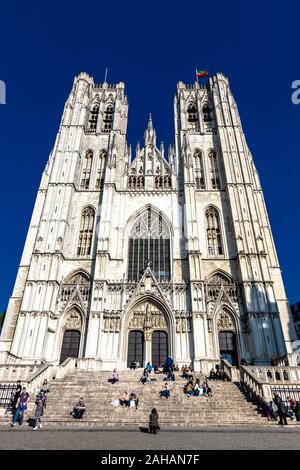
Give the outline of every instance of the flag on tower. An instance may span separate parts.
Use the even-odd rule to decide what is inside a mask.
[[[208,72],[203,70],[200,70],[196,69],[196,77],[199,78],[207,76],[209,76]]]

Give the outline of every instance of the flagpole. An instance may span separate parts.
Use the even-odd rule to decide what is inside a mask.
[[[197,68],[195,68],[196,80],[199,85],[199,80],[197,74]]]
[[[105,72],[104,82],[106,82],[107,78],[108,67],[107,69],[106,67]]]

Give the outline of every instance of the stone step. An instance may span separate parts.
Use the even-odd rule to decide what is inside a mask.
[[[200,397],[187,398],[182,389],[187,381],[181,378],[179,373],[175,374],[176,378],[175,382],[168,382],[171,394],[169,399],[161,399],[159,393],[165,386],[164,375],[159,374],[150,376],[154,380],[150,380],[143,386],[139,381],[143,369],[136,371],[125,371],[120,373],[120,381],[114,384],[108,382],[112,372],[71,371],[64,379],[55,380],[49,384],[50,392],[47,397],[47,407],[42,421],[48,425],[57,424],[74,427],[79,426],[129,426],[147,425],[150,411],[153,407],[157,408],[160,418],[160,423],[166,426],[179,427],[193,427],[209,425],[225,425],[250,424],[261,425],[268,421],[260,416],[254,406],[248,402],[235,384],[227,381],[208,381],[214,393],[212,398]],[[135,391],[139,399],[139,408],[111,407],[111,400],[122,398],[124,390]],[[70,416],[70,412],[80,396],[83,396],[87,409],[83,420],[75,420]],[[27,416],[34,416],[34,399],[28,406]],[[7,423],[12,416],[0,416],[0,423]],[[195,374],[194,379],[199,378],[201,382],[204,378],[204,374]]]

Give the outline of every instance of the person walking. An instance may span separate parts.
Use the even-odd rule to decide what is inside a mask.
[[[295,413],[296,421],[300,421],[300,404],[298,400],[295,407]]]
[[[11,425],[13,428],[19,421],[19,425],[22,425],[24,417],[24,413],[27,409],[27,405],[29,400],[29,394],[26,390],[26,387],[23,387],[20,395],[16,404],[16,411],[14,415],[12,420]]]
[[[46,408],[46,396],[44,390],[41,390],[40,394],[36,397],[35,403],[36,407],[35,414],[35,425],[33,429],[34,431],[40,428],[42,428],[42,422],[41,417],[42,417],[44,413],[44,409]]]
[[[12,405],[12,414],[14,415],[17,409],[16,405],[21,394],[22,390],[21,382],[19,379],[17,382],[17,386],[16,391],[13,398]]]
[[[287,416],[288,411],[282,399],[278,394],[279,393],[274,393],[274,402],[276,405],[278,409],[278,415],[280,420],[278,424],[283,425],[287,425],[286,414]]]
[[[273,421],[277,421],[277,416],[278,408],[274,402],[272,401],[270,401],[269,404],[271,411]]]
[[[159,416],[155,408],[153,408],[149,416],[149,428],[150,434],[156,434],[159,429],[159,424],[158,422]]]

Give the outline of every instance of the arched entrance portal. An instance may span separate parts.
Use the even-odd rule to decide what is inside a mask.
[[[81,337],[82,325],[82,318],[79,312],[75,306],[72,309],[68,311],[64,319],[63,330],[63,336],[61,350],[60,359],[60,363],[64,362],[68,357],[79,357]]]
[[[231,365],[236,366],[238,365],[238,360],[236,342],[236,336],[234,332],[232,331],[219,331],[219,341],[220,355],[222,359],[226,359]]]
[[[129,316],[127,327],[127,366],[129,367],[132,361],[136,360],[140,361],[141,366],[149,361],[155,365],[161,365],[165,361],[169,354],[169,328],[167,316],[160,306],[151,301],[146,301],[134,307]]]
[[[68,357],[78,357],[80,344],[80,335],[81,337],[80,331],[76,330],[65,330],[63,338],[62,348],[61,349],[60,364],[64,362]]]
[[[144,335],[143,331],[138,331],[134,330],[129,332],[128,339],[128,351],[127,366],[130,367],[131,363],[134,361],[139,361],[141,366],[143,365],[144,361]]]
[[[217,318],[218,339],[219,345],[219,351],[221,358],[225,359],[234,366],[238,366],[238,353],[237,346],[236,325],[235,320],[231,312],[225,307],[222,307],[218,313]]]

